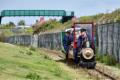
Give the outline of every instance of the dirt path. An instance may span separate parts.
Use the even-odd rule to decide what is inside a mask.
[[[80,68],[74,68],[74,66],[72,65],[65,64],[63,57],[64,57],[64,54],[60,52],[58,55],[58,52],[45,49],[40,49],[43,50],[46,54],[47,52],[46,56],[47,54],[51,59],[55,60],[60,66],[62,70],[63,69],[72,76],[74,77],[74,80],[96,80],[96,79],[92,77],[86,72],[85,71],[84,69]]]

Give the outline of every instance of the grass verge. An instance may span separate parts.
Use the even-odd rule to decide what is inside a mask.
[[[25,47],[17,46],[5,43],[0,43],[0,79],[3,80],[9,80],[7,79],[12,80],[73,80],[73,78],[66,72],[62,69],[61,69],[57,63],[46,56],[43,51],[39,51],[36,49],[32,47],[29,48]]]

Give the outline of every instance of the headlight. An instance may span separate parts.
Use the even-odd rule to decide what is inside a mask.
[[[86,59],[92,59],[94,56],[94,51],[90,48],[84,48],[86,49],[82,49],[81,54],[82,52],[82,56]]]

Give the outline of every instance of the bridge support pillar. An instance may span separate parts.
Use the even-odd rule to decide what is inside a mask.
[[[62,19],[61,23],[62,21],[62,23],[67,22],[67,21],[72,19],[74,17],[72,16],[63,16]]]
[[[1,25],[2,17],[2,16],[0,16],[0,23]]]

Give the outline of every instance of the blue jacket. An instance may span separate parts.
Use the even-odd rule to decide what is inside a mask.
[[[69,46],[70,48],[71,43],[73,40],[73,39],[72,35],[68,36],[65,35],[63,39],[63,46],[66,52],[67,51],[68,53],[69,50]]]

